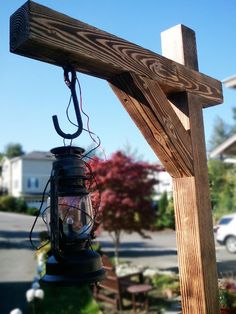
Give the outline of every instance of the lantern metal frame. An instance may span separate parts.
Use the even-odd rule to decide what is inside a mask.
[[[52,172],[50,182],[50,221],[51,255],[48,259],[46,265],[46,274],[41,278],[40,283],[48,285],[76,285],[84,283],[94,283],[105,278],[105,271],[103,267],[100,255],[95,251],[91,249],[91,234],[87,232],[83,233],[71,243],[63,232],[62,222],[59,216],[59,205],[58,201],[59,197],[74,196],[84,196],[89,194],[85,182],[91,178],[86,173],[86,168],[85,163],[82,159],[83,149],[78,147],[70,146],[53,148],[51,152],[55,155],[56,159],[53,163]],[[90,221],[94,222],[95,217],[89,217]],[[87,212],[82,214],[90,216]],[[88,226],[87,230],[92,226]],[[82,210],[78,208],[76,210]]]

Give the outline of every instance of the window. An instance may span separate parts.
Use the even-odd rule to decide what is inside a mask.
[[[219,223],[221,225],[225,225],[231,222],[233,218],[222,218]]]
[[[31,177],[27,179],[27,188],[32,189],[40,188],[39,187],[39,182],[38,178],[32,177]]]

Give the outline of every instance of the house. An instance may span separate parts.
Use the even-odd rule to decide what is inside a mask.
[[[236,163],[236,134],[234,134],[219,145],[210,152],[208,157],[211,159],[219,159],[229,163]]]
[[[7,194],[11,195],[15,197],[22,197],[29,204],[27,205],[33,206],[41,202],[43,192],[47,183],[49,179],[52,167],[53,157],[51,153],[47,152],[34,151],[11,159],[4,157],[1,163],[2,165],[1,184],[0,188],[3,194]]]
[[[0,188],[1,194],[8,194],[15,197],[22,197],[27,202],[28,206],[39,207],[42,199],[44,189],[50,176],[52,165],[54,159],[53,155],[49,152],[34,151],[11,159],[4,157],[1,162],[2,168],[2,173],[0,179]],[[155,200],[157,201],[161,198],[162,193],[166,191],[169,198],[172,194],[172,180],[169,174],[164,169],[156,174],[156,178],[159,182],[155,187]],[[46,191],[47,193],[49,190],[49,186]]]
[[[234,75],[232,76],[227,78],[222,81],[222,82],[226,87],[235,89],[236,87],[236,76]]]
[[[158,184],[156,184],[155,189],[156,197],[155,195],[155,200],[157,200],[158,201],[163,193],[166,192],[169,199],[172,195],[172,179],[168,172],[163,169],[163,170],[158,172],[156,175],[156,179],[158,180]]]

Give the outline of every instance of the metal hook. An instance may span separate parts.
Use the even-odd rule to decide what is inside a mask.
[[[57,133],[62,137],[68,139],[73,139],[79,136],[81,133],[83,129],[83,124],[80,112],[79,105],[76,93],[76,71],[73,69],[64,68],[64,78],[66,85],[70,88],[74,106],[77,121],[78,129],[75,133],[71,134],[67,134],[62,131],[59,125],[58,119],[56,115],[52,116],[54,127]],[[69,72],[71,72],[71,81],[69,78]]]

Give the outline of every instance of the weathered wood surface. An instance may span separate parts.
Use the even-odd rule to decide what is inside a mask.
[[[189,134],[184,128],[181,122],[157,82],[144,77],[140,77],[133,74],[128,73],[115,77],[111,82],[111,87],[129,114],[165,167],[172,177],[193,176],[192,148]]]
[[[105,32],[31,1],[29,1],[24,5],[11,16],[10,29],[10,50],[15,53],[61,66],[68,64],[72,64],[79,71],[108,80],[114,76],[127,72],[131,72],[137,75],[141,75],[157,81],[161,86],[165,93],[170,94],[174,92],[185,91],[201,96],[205,106],[216,104],[222,102],[222,86],[220,82],[196,71],[190,69],[180,64],[127,41]]]
[[[175,60],[173,61],[136,45],[28,0],[11,18],[11,27],[10,48],[12,52],[46,62],[61,66],[71,64],[79,71],[108,80],[112,85],[113,89],[147,140],[161,160],[168,171],[173,177],[177,237],[183,313],[214,314],[219,313],[218,302],[215,254],[210,205],[202,112],[202,107],[222,102],[222,86],[220,82],[196,71],[198,67],[195,37],[194,33],[187,28],[181,26],[178,30],[172,29],[171,34],[167,32],[162,34],[163,49],[164,55]]]
[[[197,49],[195,33],[193,30],[181,24],[179,24],[161,33],[161,39],[163,39],[161,43],[162,45],[162,51],[165,51],[165,57],[180,63],[186,66],[187,68],[198,71],[199,70],[198,65],[198,58],[189,58],[190,55],[197,55]],[[173,40],[174,37],[177,36],[176,40]],[[178,39],[178,44],[175,43]],[[184,44],[184,50],[183,47],[183,42]],[[176,35],[178,31],[178,36]]]
[[[215,314],[219,313],[217,276],[215,250],[211,208],[209,192],[208,174],[204,134],[204,129],[201,102],[197,96],[186,93],[182,93],[172,97],[173,106],[184,126],[186,130],[190,130],[189,134],[191,138],[194,173],[193,177],[177,178],[173,178],[173,186],[176,226],[179,268],[180,274],[182,314],[196,313],[201,314]],[[197,55],[194,32],[185,27],[178,26],[162,34],[163,52],[177,61],[190,66],[197,67]],[[173,41],[169,47],[164,41],[166,40],[168,44]],[[170,51],[171,45],[175,49]]]

